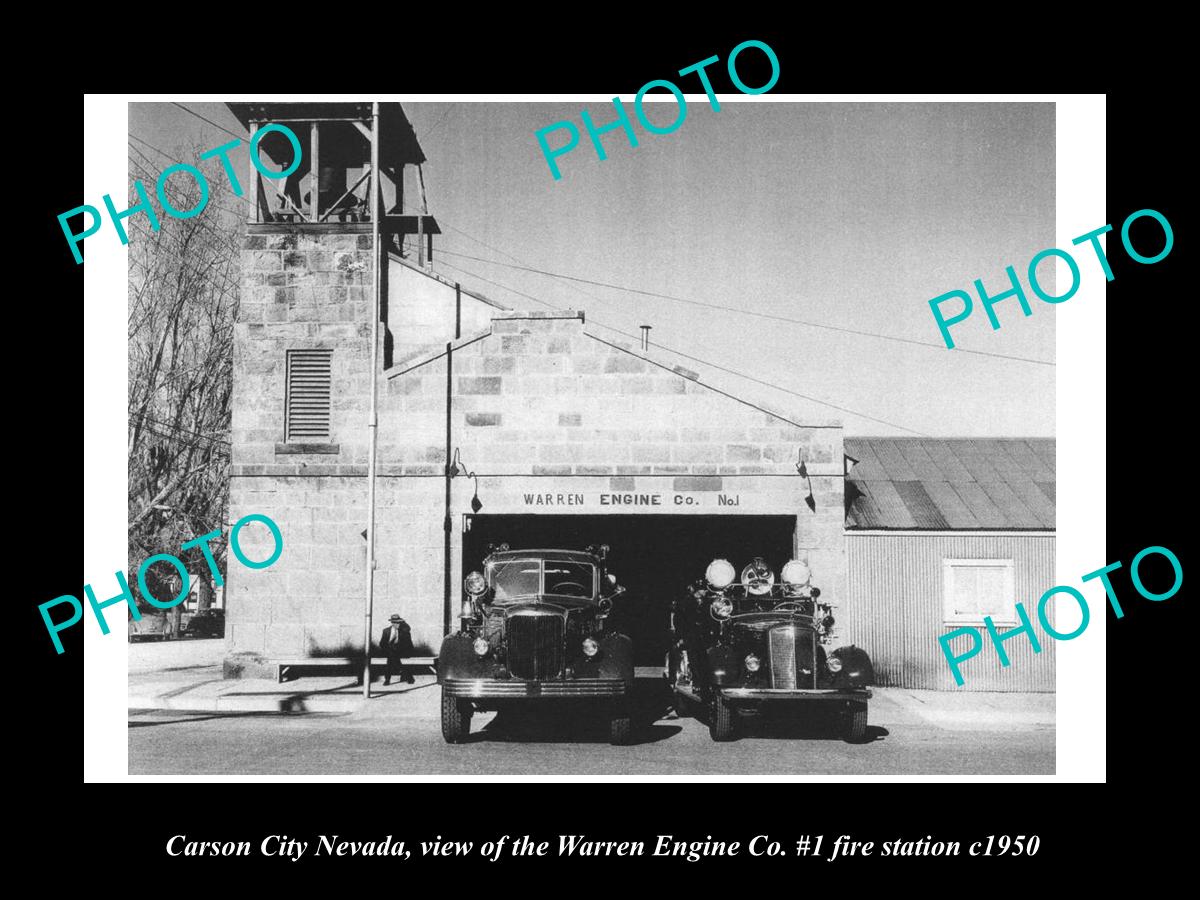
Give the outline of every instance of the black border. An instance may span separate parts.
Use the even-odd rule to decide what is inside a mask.
[[[345,839],[427,839],[430,834],[480,841],[495,833],[529,833],[546,839],[563,832],[652,841],[656,833],[743,840],[760,833],[793,839],[803,833],[846,833],[862,839],[937,837],[962,840],[991,833],[1041,834],[1043,847],[1035,860],[912,860],[888,868],[878,858],[840,865],[797,861],[761,863],[745,857],[689,863],[644,859],[556,862],[552,859],[507,861],[502,869],[529,878],[558,869],[586,884],[590,874],[666,874],[674,884],[731,874],[765,890],[770,875],[803,876],[805,885],[851,885],[863,870],[897,884],[912,876],[925,880],[961,870],[981,879],[1003,865],[1007,873],[1067,872],[1105,844],[1110,824],[1106,816],[1088,816],[1061,790],[1019,784],[754,784],[562,785],[498,783],[172,786],[168,792],[148,783],[120,789],[134,804],[106,822],[111,840],[72,841],[74,856],[103,872],[102,854],[126,841],[138,849],[130,878],[161,872],[227,884],[242,873],[316,886],[327,873],[344,889],[355,875],[440,891],[470,889],[461,866],[484,871],[494,864],[456,861],[452,867],[390,867],[382,860],[334,859],[319,867],[255,859],[168,860],[162,848],[175,832],[255,842],[268,834],[340,833]],[[1126,576],[1133,555],[1148,544],[1169,546],[1188,568],[1179,520],[1190,499],[1183,417],[1190,405],[1185,371],[1187,328],[1173,318],[1191,302],[1179,284],[1191,230],[1182,198],[1182,152],[1189,145],[1177,101],[1131,91],[1108,99],[1108,247],[1115,277],[1108,290],[1108,558],[1127,564],[1112,580],[1125,603],[1125,619],[1107,618],[1112,781],[1135,790],[1163,790],[1160,782],[1182,771],[1182,747],[1172,730],[1187,725],[1182,662],[1188,655],[1184,591],[1159,605],[1138,600]],[[781,78],[773,92],[874,90],[894,86],[878,78],[839,85],[813,63],[813,46],[822,36],[791,28],[724,27],[710,37],[600,34],[584,42],[577,31],[521,46],[499,40],[476,47],[457,41],[406,42],[404,65],[373,82],[388,90],[633,93],[642,84],[753,37],[769,42],[781,60]],[[47,386],[20,398],[25,422],[59,421],[61,427],[43,435],[30,459],[40,493],[21,510],[38,561],[24,565],[35,600],[78,591],[78,575],[64,571],[68,500],[75,495],[76,442],[65,434],[67,420],[78,422],[79,344],[68,335],[45,360]],[[25,672],[31,688],[20,726],[33,737],[29,753],[45,794],[32,812],[32,836],[52,847],[64,823],[62,812],[78,802],[82,708],[82,642],[77,631],[66,635],[67,654],[55,656],[33,602],[29,604],[33,657]],[[34,230],[34,240],[50,261],[40,269],[40,300],[22,305],[20,328],[57,338],[83,324],[70,306],[82,292],[82,268],[73,265],[53,215],[82,201],[66,175],[49,189],[50,212]],[[1119,226],[1128,212],[1150,206],[1169,216],[1177,242],[1170,257],[1154,267],[1131,264],[1120,249]],[[62,119],[46,165],[61,173],[76,171],[75,128],[82,132],[79,97],[61,102]],[[930,50],[897,69],[905,78],[933,65],[969,66],[969,60]],[[335,86],[302,76],[297,82],[322,92],[362,85],[360,76]],[[913,90],[974,89],[942,77]],[[573,883],[521,882],[532,888],[572,891]],[[1012,90],[1079,88],[1071,84],[1013,85]],[[49,399],[63,416],[46,415]],[[193,90],[221,90],[210,81]]]

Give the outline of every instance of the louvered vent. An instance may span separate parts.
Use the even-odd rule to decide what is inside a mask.
[[[331,350],[290,350],[287,355],[287,391],[285,417],[286,425],[285,441],[299,443],[326,442],[330,440],[331,374]]]

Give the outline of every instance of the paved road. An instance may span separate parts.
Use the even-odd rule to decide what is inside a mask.
[[[640,737],[633,746],[613,747],[607,743],[607,728],[585,714],[563,714],[549,719],[520,712],[475,717],[470,742],[456,747],[443,743],[436,716],[397,716],[381,703],[347,715],[149,712],[129,714],[130,774],[278,774],[301,775],[366,774],[534,774],[538,775],[835,774],[1054,774],[1055,732],[1051,727],[978,731],[944,729],[910,715],[871,726],[867,745],[846,745],[825,726],[764,720],[750,722],[742,739],[729,745],[711,742],[705,723],[691,717],[675,718],[652,700],[644,704]]]

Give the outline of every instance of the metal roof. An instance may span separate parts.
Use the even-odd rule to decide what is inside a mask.
[[[856,461],[846,477],[846,527],[850,529],[908,530],[1053,530],[1055,526],[1055,439],[988,439],[846,438],[844,442],[845,454]]]
[[[372,102],[231,102],[226,104],[240,123],[249,128],[251,121],[266,122],[352,121],[370,122],[372,115]],[[394,102],[380,102],[380,166],[399,166],[425,163],[425,156],[413,129],[401,105]],[[300,134],[301,145],[307,146],[307,136]],[[363,147],[367,146],[366,138],[362,138]]]

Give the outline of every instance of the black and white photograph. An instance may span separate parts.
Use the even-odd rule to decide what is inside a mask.
[[[128,603],[106,607],[110,643],[124,638],[128,657],[128,773],[132,776],[1055,776],[1059,655],[1081,617],[1071,600],[1037,602],[1056,583],[1056,311],[1077,287],[1105,281],[1092,244],[1064,245],[1056,223],[1056,103],[1040,99],[812,100],[709,91],[679,79],[687,98],[662,88],[616,101],[289,99],[128,102],[128,182],[143,185],[148,206],[87,236],[88,261],[128,237]],[[93,573],[100,601],[118,590]]]

